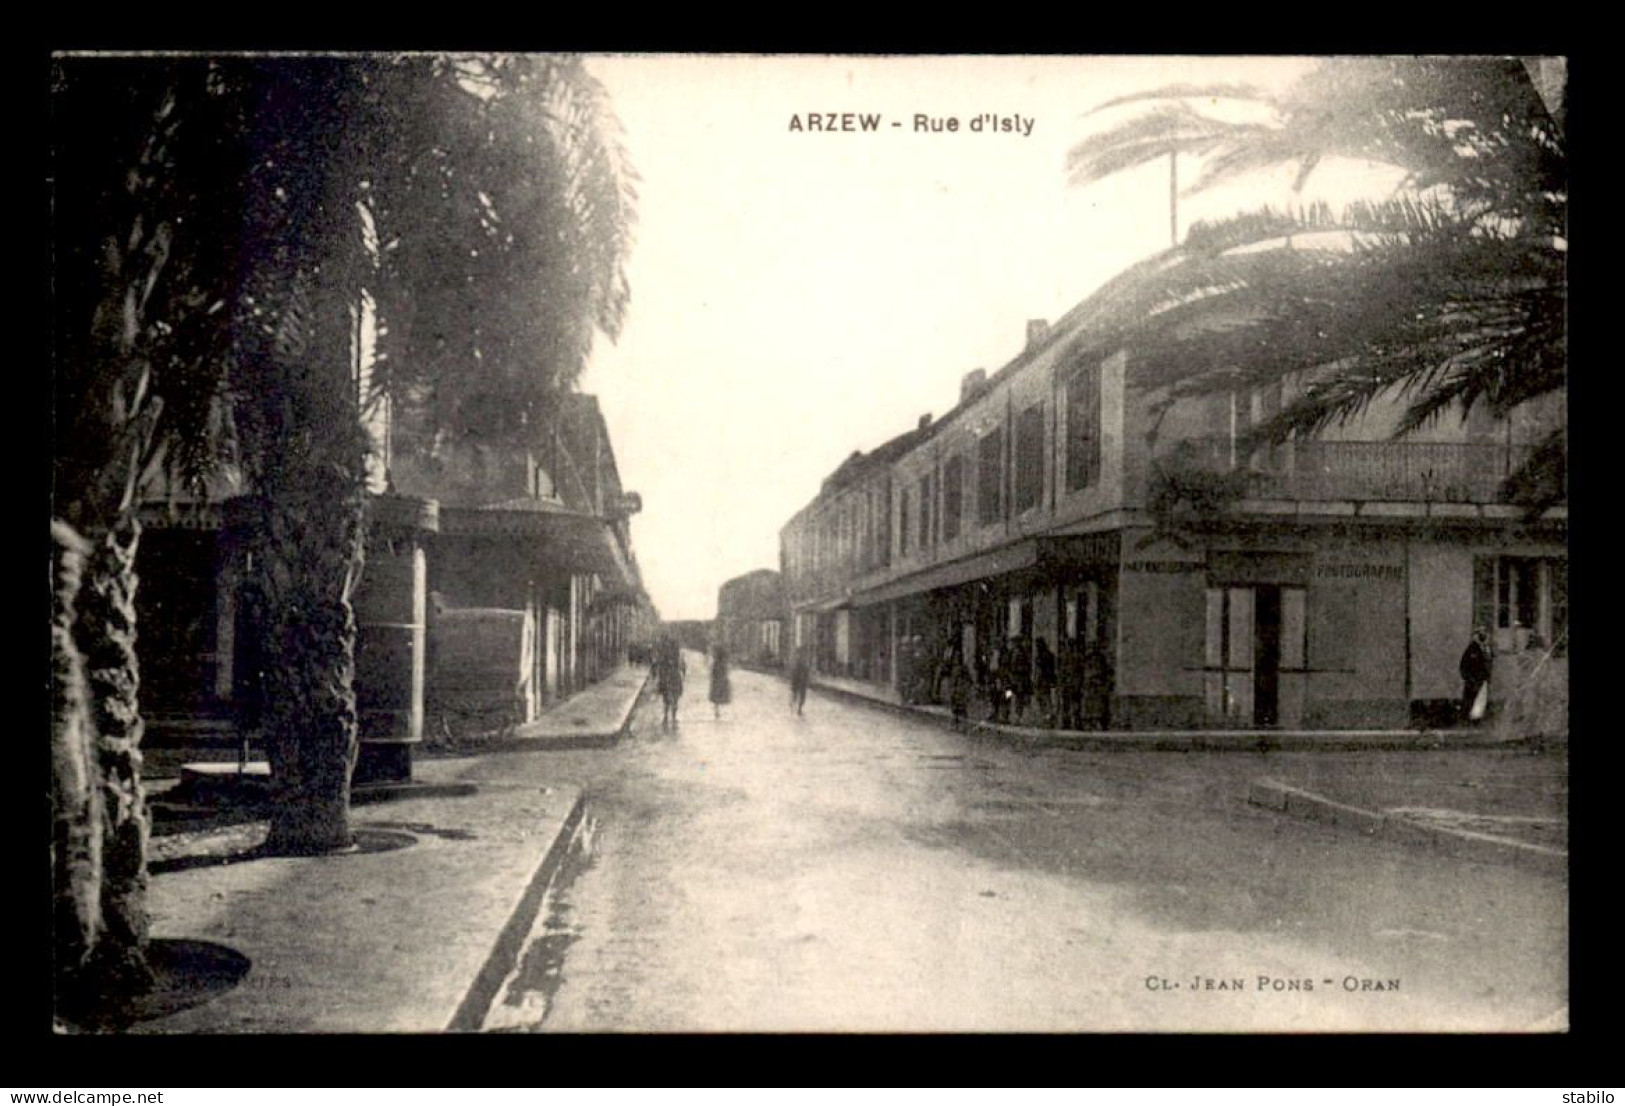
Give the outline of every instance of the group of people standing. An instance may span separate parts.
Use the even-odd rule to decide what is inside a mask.
[[[1104,729],[1108,727],[1111,680],[1109,655],[1103,646],[1065,639],[1058,657],[1044,637],[1032,639],[1021,633],[976,654],[968,664],[957,642],[950,640],[933,656],[919,634],[901,641],[898,658],[898,685],[903,703],[946,702],[957,720],[966,720],[973,699],[985,700],[990,722],[1038,725],[1066,729]]]

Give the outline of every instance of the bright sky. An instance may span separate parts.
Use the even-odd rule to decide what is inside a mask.
[[[1166,161],[1081,189],[1067,186],[1062,166],[1069,145],[1120,114],[1084,115],[1112,96],[1178,82],[1242,81],[1279,88],[1312,63],[1294,59],[1199,58],[627,56],[593,58],[588,66],[608,87],[640,177],[637,245],[629,265],[632,308],[619,344],[601,341],[582,388],[601,397],[624,483],[644,497],[632,534],[646,584],[665,619],[711,618],[721,582],[759,567],[778,568],[778,531],[852,450],[867,450],[954,406],[964,372],[998,369],[1020,351],[1028,318],[1055,319],[1123,268],[1169,245]],[[1180,225],[1293,199],[1289,173],[1180,200]],[[879,113],[878,132],[792,132],[791,117],[812,112]],[[1030,134],[968,129],[974,117],[988,115],[1031,121]],[[1320,173],[1316,184],[1336,203],[1350,195],[1348,174]],[[959,131],[915,133],[914,114],[959,119]]]

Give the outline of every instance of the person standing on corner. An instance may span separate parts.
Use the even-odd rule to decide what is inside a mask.
[[[1477,627],[1473,632],[1470,640],[1460,659],[1459,670],[1463,683],[1463,688],[1460,709],[1462,719],[1469,724],[1477,724],[1483,720],[1488,706],[1488,686],[1493,666],[1493,655],[1490,648],[1488,632],[1482,627]]]
[[[715,717],[720,721],[722,705],[731,702],[731,687],[729,673],[729,656],[725,644],[720,641],[714,645],[711,658],[710,679],[710,699],[713,704]]]
[[[1025,724],[1028,707],[1032,700],[1033,692],[1033,664],[1030,639],[1024,633],[1016,636],[1011,643],[1009,671],[1010,684],[1013,700],[1013,722],[1018,725]]]
[[[959,725],[966,724],[973,680],[958,651],[954,650],[948,656],[947,692],[954,722]]]

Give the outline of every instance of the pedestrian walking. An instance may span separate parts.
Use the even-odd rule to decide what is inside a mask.
[[[731,702],[730,665],[728,651],[724,643],[718,642],[712,649],[710,673],[710,700],[713,704],[715,717],[720,720],[722,706]]]
[[[790,671],[791,705],[798,716],[802,714],[810,680],[810,667],[804,650],[797,649],[794,654]]]
[[[1470,724],[1477,724],[1483,720],[1487,712],[1489,692],[1488,686],[1493,667],[1493,654],[1490,647],[1488,631],[1481,626],[1473,631],[1469,642],[1460,659],[1459,670],[1463,685],[1460,709],[1462,719]]]
[[[678,720],[678,707],[683,691],[686,664],[676,639],[668,636],[658,644],[655,651],[654,670],[658,691],[663,703],[663,727],[676,725]]]

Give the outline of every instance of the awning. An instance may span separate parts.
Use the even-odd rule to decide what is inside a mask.
[[[1006,547],[921,571],[910,576],[857,593],[853,598],[855,605],[864,606],[958,585],[985,578],[997,576],[1031,567],[1038,563],[1038,539],[1028,539]]]
[[[576,574],[595,574],[613,582],[636,588],[638,581],[610,523],[596,516],[554,507],[539,502],[537,507],[442,507],[441,512],[441,533],[450,538],[514,538],[535,562]]]
[[[1046,573],[1062,573],[1118,565],[1120,556],[1120,536],[1113,531],[1094,534],[1033,537],[981,554],[926,569],[904,578],[858,592],[850,598],[853,605],[866,606],[1034,568]]]
[[[795,607],[795,612],[805,614],[818,614],[829,613],[838,609],[849,608],[854,605],[851,595],[843,594],[816,602]]]

